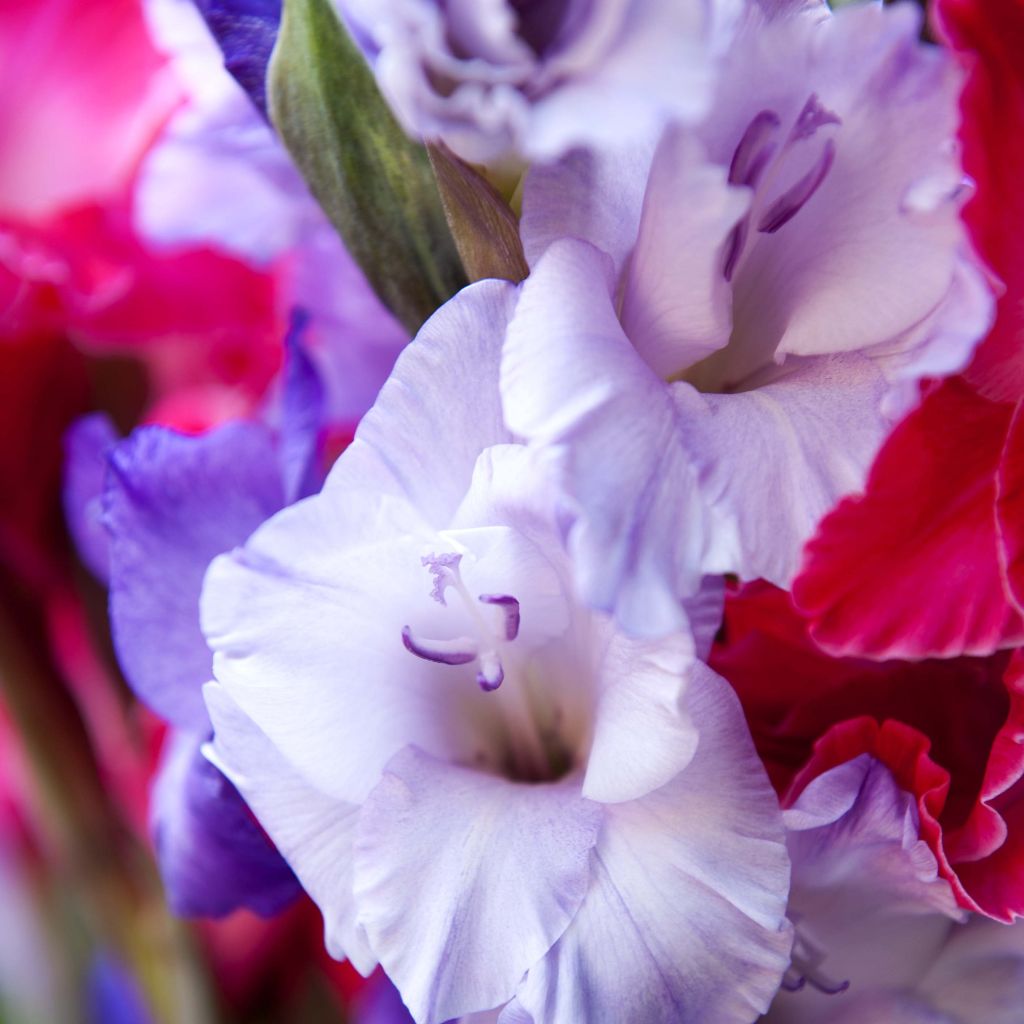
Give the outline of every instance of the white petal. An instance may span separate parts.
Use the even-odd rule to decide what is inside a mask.
[[[593,800],[610,803],[636,799],[670,781],[691,761],[698,744],[698,733],[683,705],[683,697],[694,662],[693,642],[687,634],[674,634],[659,640],[635,639],[616,631],[608,644],[600,669],[600,695],[593,739],[583,789],[584,795]]]
[[[590,855],[601,820],[600,806],[581,799],[578,780],[549,785],[522,785],[430,758],[413,747],[396,756],[361,812],[356,847],[356,890],[360,919],[374,949],[416,1020],[423,1024],[435,1024],[468,1012],[490,1009],[508,1000],[526,970],[540,959],[563,932],[585,895],[590,879]]]
[[[509,329],[502,364],[502,393],[508,425],[543,455],[561,494],[577,585],[585,601],[598,609],[612,611],[627,630],[640,635],[663,635],[686,624],[679,598],[698,589],[704,544],[702,510],[690,461],[681,445],[675,407],[663,383],[645,365],[623,333],[611,303],[611,262],[593,247],[574,240],[562,240],[550,248],[526,283]]]
[[[700,464],[701,488],[713,517],[713,546],[704,567],[709,572],[734,572],[745,578],[764,578],[786,587],[796,568],[803,543],[811,536],[819,520],[840,497],[861,487],[873,457],[892,423],[884,410],[888,387],[876,365],[862,355],[852,355],[803,361],[771,383],[734,394],[700,394],[683,382],[672,387],[680,412],[679,421],[693,459]]]
[[[701,734],[696,756],[674,781],[640,800],[606,807],[606,823],[595,851],[594,879],[589,894],[563,937],[527,977],[501,1024],[578,1024],[583,1021],[642,1021],[646,1024],[748,1024],[767,1007],[788,964],[791,938],[784,916],[790,874],[777,802],[755,753],[735,696],[724,682],[710,673],[690,687],[688,709]]]

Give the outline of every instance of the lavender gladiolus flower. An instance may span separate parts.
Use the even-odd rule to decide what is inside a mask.
[[[533,170],[526,186],[523,234],[533,268],[509,331],[501,376],[507,424],[543,456],[557,485],[580,590],[593,606],[614,611],[629,630],[651,636],[680,626],[679,600],[709,571],[788,584],[808,534],[839,497],[856,489],[892,423],[916,401],[918,380],[960,368],[991,320],[992,300],[958,217],[964,189],[954,146],[960,77],[947,54],[918,42],[919,17],[910,6],[858,5],[830,13],[825,4],[793,2],[751,6],[723,69],[712,111],[697,129],[674,128],[645,146],[572,155],[558,165]]]
[[[235,784],[325,915],[328,949],[366,973],[380,961],[419,1024],[487,1011],[506,1024],[616,1020],[749,1022],[766,1008],[789,960],[790,933],[783,917],[789,877],[778,808],[731,689],[694,657],[717,627],[722,594],[713,588],[690,613],[700,637],[680,631],[651,642],[630,637],[577,601],[554,521],[532,486],[532,456],[503,426],[497,390],[501,339],[518,291],[504,282],[486,281],[465,290],[433,316],[407,351],[320,493],[274,516],[239,550],[214,561],[203,588],[202,617],[217,680],[204,690],[216,732],[210,755]]]
[[[1024,991],[1024,928],[977,920],[967,923],[927,844],[920,837],[915,797],[899,789],[888,769],[866,754],[814,778],[784,817],[793,867],[790,915],[796,930],[792,964],[764,1024],[856,1024],[879,1021],[907,1024],[1010,1024],[1018,1018]]]
[[[615,144],[649,131],[671,119],[699,117],[707,108],[717,52],[728,35],[737,5],[733,0],[679,0],[668,4],[652,0],[496,0],[445,3],[438,0],[334,0],[373,64],[381,89],[410,133],[432,140],[441,139],[466,160],[489,163],[518,153],[532,159],[552,159],[578,144]]]

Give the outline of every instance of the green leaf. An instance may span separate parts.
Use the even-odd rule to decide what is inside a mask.
[[[487,278],[503,278],[517,283],[525,278],[529,272],[520,238],[518,222],[508,204],[476,169],[456,156],[442,143],[433,143],[426,147],[437,179],[444,208],[463,265],[471,281]]]
[[[385,305],[411,332],[467,282],[447,221],[426,150],[406,136],[380,94],[371,71],[332,8],[330,0],[285,0],[282,22],[268,73],[268,91],[271,119],[313,193]]]

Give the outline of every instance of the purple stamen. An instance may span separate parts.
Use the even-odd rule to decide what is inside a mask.
[[[830,995],[838,995],[848,990],[850,986],[850,980],[845,980],[841,982],[836,982],[823,976],[816,976],[812,973],[808,973],[803,979],[815,989],[823,994]]]
[[[729,184],[755,186],[765,168],[773,157],[777,147],[773,139],[781,124],[778,114],[771,110],[762,110],[751,120],[734,152],[729,169],[728,180]]]
[[[784,976],[779,987],[788,992],[797,992],[804,988],[807,982],[807,978],[801,974],[794,977],[789,976],[793,968],[789,968]]]
[[[436,640],[420,638],[413,635],[410,627],[407,625],[402,628],[402,638],[404,646],[409,652],[422,659],[444,665],[461,665],[470,663],[478,657],[479,652],[477,644],[472,638],[463,636],[450,640]]]
[[[723,266],[723,276],[727,282],[731,282],[737,263],[742,252],[749,228],[749,217],[744,217],[731,231],[725,244],[725,258]]]
[[[506,641],[514,641],[518,635],[521,620],[520,605],[517,599],[509,595],[486,595],[479,595],[478,600],[485,604],[498,606],[504,612],[504,637]]]
[[[477,673],[477,682],[481,689],[487,692],[492,692],[500,687],[504,679],[504,673],[502,664],[496,652],[486,651],[480,654],[480,667]]]
[[[444,553],[440,555],[433,554],[421,557],[421,564],[428,568],[434,579],[433,585],[430,596],[442,605],[446,607],[445,590],[457,581],[462,555],[457,553]]]
[[[758,231],[764,233],[774,233],[791,220],[798,213],[817,191],[827,176],[835,158],[835,141],[828,139],[816,164],[795,184],[772,203],[764,213],[758,225]]]
[[[842,125],[841,118],[833,112],[822,106],[816,94],[812,93],[806,102],[794,125],[790,135],[790,141],[796,141],[808,138],[814,135],[819,128],[828,125]]]

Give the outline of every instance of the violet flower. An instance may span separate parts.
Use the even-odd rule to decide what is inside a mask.
[[[219,916],[244,906],[266,915],[277,912],[300,892],[293,874],[259,829],[233,786],[199,752],[212,730],[201,689],[211,676],[212,657],[199,626],[199,593],[209,561],[238,544],[275,511],[318,488],[323,393],[318,375],[292,334],[277,429],[255,422],[231,422],[199,436],[187,436],[159,426],[143,426],[121,441],[106,417],[95,415],[78,422],[69,434],[65,494],[68,523],[85,562],[110,585],[109,610],[115,651],[126,678],[139,699],[172,725],[154,787],[150,818],[160,867],[172,909],[186,915]]]
[[[518,155],[533,159],[553,159],[577,144],[619,144],[676,119],[693,120],[708,108],[715,63],[739,6],[734,0],[528,0],[334,0],[373,65],[382,91],[409,132],[429,140],[442,140],[464,159],[483,164]]]
[[[789,880],[779,810],[731,689],[699,661],[720,621],[721,591],[712,587],[689,610],[697,635],[679,631],[654,641],[632,638],[577,601],[548,503],[533,486],[532,456],[502,424],[497,382],[501,339],[518,290],[505,282],[487,281],[467,288],[432,317],[406,352],[319,494],[275,515],[239,550],[214,560],[203,587],[202,616],[217,679],[204,690],[216,733],[209,754],[235,784],[325,916],[328,951],[367,973],[380,961],[419,1024],[432,1024],[483,1011],[506,1024],[610,1020],[748,1022],[767,1007],[787,964],[791,937],[783,915]]]
[[[642,146],[573,154],[556,166],[534,169],[527,181],[522,234],[533,268],[509,330],[501,373],[506,422],[540,455],[559,490],[559,506],[582,595],[595,607],[614,611],[627,629],[651,636],[681,625],[679,602],[710,571],[789,584],[803,543],[835,500],[861,486],[868,466],[891,426],[916,400],[918,380],[960,368],[991,320],[992,299],[958,217],[965,189],[954,146],[960,76],[946,53],[918,42],[919,16],[911,6],[858,5],[830,13],[825,3],[786,2],[750,6],[720,77],[713,108],[699,128],[672,130]]]

